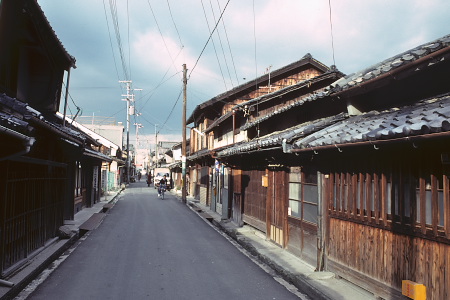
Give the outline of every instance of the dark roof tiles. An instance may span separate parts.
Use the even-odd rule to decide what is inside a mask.
[[[334,93],[356,86],[376,77],[396,69],[397,68],[408,64],[429,54],[450,46],[450,35],[448,35],[431,42],[423,44],[410,50],[385,60],[370,67],[345,77],[332,84]],[[431,62],[427,65],[430,66],[437,62]],[[444,61],[441,58],[440,61]]]
[[[450,95],[443,95],[430,99],[424,100],[414,105],[396,109],[392,109],[381,112],[372,112],[350,118],[337,123],[298,140],[293,143],[293,148],[311,148],[322,146],[391,139],[449,131],[450,131],[450,124],[448,115],[450,115]]]

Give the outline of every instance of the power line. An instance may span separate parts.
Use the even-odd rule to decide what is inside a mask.
[[[117,8],[115,0],[109,0],[111,16],[114,27],[117,42],[123,70],[125,77],[125,78],[129,79],[130,78],[128,72],[127,65],[126,67],[125,57],[123,52],[123,48],[121,39],[119,25],[117,12]]]
[[[181,90],[176,101],[173,106],[168,116],[162,125],[161,128],[162,129],[165,125],[174,111],[175,108],[181,96],[182,92],[182,90]]]
[[[127,17],[127,23],[128,31],[127,29],[128,39],[128,65],[130,76],[131,79],[131,54],[130,37],[130,28],[129,11],[129,1],[127,0],[127,11],[126,9]]]
[[[226,90],[228,90],[226,83],[221,66],[220,61],[218,57],[217,51],[215,46],[214,39],[212,39],[212,42],[216,58],[216,59],[218,63],[219,68],[224,84]],[[201,2],[204,14],[208,29],[208,31],[210,31],[212,37],[212,33],[209,24],[205,8],[203,2],[203,0],[201,0]]]
[[[227,30],[226,30],[224,18],[222,18],[222,22],[226,38],[230,55],[232,61],[233,67],[237,82],[237,85],[239,85],[239,81],[235,65],[234,59],[231,48],[229,40],[227,33]],[[219,0],[217,0],[218,8],[219,6],[219,12],[221,9],[220,5]],[[231,81],[231,77],[230,75],[230,79]]]
[[[184,48],[184,46],[181,40],[181,38],[177,27],[172,14],[171,8],[169,2],[169,0],[167,0],[167,3],[170,15],[175,28],[179,39],[181,48]]]
[[[110,44],[112,52],[114,64],[116,72],[118,79],[119,81],[120,79],[119,73],[118,71],[116,59],[113,46],[112,43],[111,35],[109,25],[106,8],[105,1],[106,0],[103,0],[103,3],[105,15],[106,23],[108,31],[108,35],[110,42]]]
[[[228,64],[225,53],[223,46],[221,37],[220,32],[221,31],[217,31],[217,35],[219,39],[219,43],[223,54],[224,61],[228,74],[229,77],[231,82],[232,88],[233,86],[233,84],[231,80],[231,74],[229,69]],[[214,21],[216,21],[213,7],[212,2],[213,1],[209,0]],[[219,7],[219,12],[220,10],[220,5]],[[222,25],[223,23],[223,18],[222,20]]]
[[[173,66],[176,69],[174,70],[178,70],[176,66],[175,65],[174,59],[172,57],[170,52],[163,35],[158,22],[156,18],[156,16],[154,12],[151,4],[149,0],[147,0],[149,6],[153,17],[154,19],[159,32],[169,56],[172,62]]]
[[[333,61],[333,65],[336,66],[335,59],[334,41],[333,34],[332,17],[331,10],[331,0],[329,0],[329,17],[330,21],[331,35],[332,49]]]
[[[211,39],[212,35],[216,29],[230,1],[231,0],[228,0],[214,28],[210,35],[201,52],[194,65],[194,66],[188,76],[190,78],[191,75],[198,63],[205,49],[208,44],[210,39]]]

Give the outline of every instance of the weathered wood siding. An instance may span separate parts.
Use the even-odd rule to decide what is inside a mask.
[[[267,190],[267,218],[267,234],[269,238],[284,248],[287,243],[288,232],[287,234],[288,227],[287,222],[287,194],[289,182],[288,173],[284,170],[270,170],[268,174],[269,186]]]
[[[232,172],[233,191],[232,200],[232,220],[239,225],[242,225],[242,213],[243,209],[242,198],[242,189],[243,191],[242,185],[243,187],[242,180],[242,170],[237,169],[233,169]]]
[[[331,217],[330,224],[328,258],[351,269],[355,270],[397,289],[401,289],[402,280],[410,280],[423,284],[427,287],[427,299],[450,299],[450,245],[415,237],[398,234],[382,229],[337,219]],[[373,285],[367,288],[373,290]]]
[[[243,218],[245,222],[255,227],[264,232],[266,232],[266,200],[267,188],[262,186],[262,176],[266,174],[264,170],[252,170],[250,171],[243,171],[242,179],[243,201]]]
[[[450,265],[449,261],[450,243],[450,166],[442,159],[443,149],[442,144],[429,145],[397,152],[392,151],[389,157],[382,152],[364,152],[365,161],[353,160],[351,165],[348,160],[334,160],[328,167],[335,169],[325,176],[324,204],[328,207],[327,246],[328,259],[332,269],[358,280],[369,289],[376,287],[376,291],[381,295],[387,291],[401,292],[401,280],[410,280],[423,284],[427,287],[427,299],[450,299]]]

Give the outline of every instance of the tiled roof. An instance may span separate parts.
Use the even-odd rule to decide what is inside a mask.
[[[4,112],[2,117],[4,124],[11,123],[12,126],[20,126],[21,130],[30,131],[32,127],[36,127],[36,125],[40,125],[52,130],[57,133],[62,137],[72,139],[80,144],[84,142],[85,138],[81,132],[73,130],[69,128],[53,122],[44,118],[42,114],[29,106],[25,103],[10,97],[5,94],[0,94],[0,107],[3,107]],[[13,116],[18,115],[22,117],[23,119]]]
[[[293,143],[292,147],[295,149],[313,149],[317,147],[364,142],[394,139],[450,131],[450,94],[444,95],[421,101],[414,105],[398,108],[393,108],[387,111],[379,112],[374,111],[362,115],[354,116],[330,126],[298,140]]]
[[[203,149],[199,151],[198,151],[187,157],[188,160],[193,160],[198,159],[202,157],[205,157],[210,156],[210,150],[208,149]]]
[[[278,69],[271,72],[269,78],[269,74],[265,74],[253,80],[247,82],[214,97],[209,100],[197,105],[191,115],[187,121],[187,125],[195,121],[195,115],[199,114],[201,110],[214,104],[223,101],[228,98],[234,95],[250,89],[254,90],[254,88],[257,84],[261,84],[262,82],[266,82],[270,79],[305,65],[309,63],[313,65],[324,72],[328,72],[330,68],[313,58],[311,54],[308,53],[300,59],[300,60]]]
[[[111,162],[113,159],[107,155],[106,155],[102,153],[91,149],[85,148],[84,149],[84,155],[87,156],[98,159],[102,161]]]
[[[365,83],[382,75],[408,65],[428,55],[436,52],[442,49],[450,47],[450,35],[445,36],[424,44],[385,60],[370,67],[350,75],[344,77],[332,84],[333,89],[332,93],[340,92]],[[438,58],[438,60],[427,62],[427,66],[431,66],[435,64],[446,60],[443,58]]]
[[[310,122],[304,123],[282,131],[272,133],[262,137],[254,139],[248,142],[244,142],[236,144],[217,152],[217,157],[222,157],[234,155],[242,153],[252,152],[256,150],[282,146],[283,142],[288,142],[308,135],[322,129],[343,119],[347,118],[347,114],[342,113],[338,115]]]
[[[315,83],[319,81],[338,76],[337,74],[342,74],[338,71],[334,70],[312,78],[302,81],[294,85],[289,86],[276,91],[250,100],[234,106],[233,110],[241,109],[246,106],[250,106],[262,103],[295,91]],[[321,91],[313,93],[305,97],[299,97],[292,103],[281,106],[274,112],[253,119],[242,126],[241,126],[240,130],[246,130],[273,117],[274,116],[289,110],[297,106],[303,105],[304,103],[318,99],[329,95],[329,86]],[[204,132],[208,132],[210,131],[219,124],[231,116],[233,112],[231,111],[216,119]]]

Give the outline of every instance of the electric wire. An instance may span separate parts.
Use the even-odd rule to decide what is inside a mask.
[[[178,69],[175,65],[175,62],[170,52],[166,42],[163,35],[160,27],[155,14],[152,6],[150,2],[150,0],[147,0],[147,2],[150,8],[152,15],[154,19],[159,32],[165,46],[167,52],[171,60],[172,64],[176,71],[178,71]]]
[[[151,93],[149,97],[148,97],[146,101],[142,106],[143,107],[145,106],[152,97],[158,88],[165,83],[178,74],[182,72],[183,71],[180,71],[175,73],[165,80],[165,76],[167,73],[167,71],[165,75],[164,75],[162,79],[154,89],[149,92],[150,93]]]
[[[161,129],[165,126],[170,117],[174,111],[175,108],[178,102],[181,97],[182,93],[183,90],[181,89],[176,101],[175,102],[168,116],[164,122],[161,127]],[[159,131],[158,132],[159,134]]]
[[[219,41],[220,46],[222,51],[224,62],[228,73],[228,77],[230,78],[231,85],[233,89],[234,86],[231,80],[231,75],[227,60],[224,49],[221,36],[219,30],[216,30]],[[215,23],[216,21],[216,19],[213,6],[211,0],[209,0],[210,5],[212,14],[214,21]],[[223,23],[223,18],[222,21]],[[225,82],[225,77],[224,80]],[[220,12],[220,9],[219,10]]]
[[[131,54],[130,37],[130,26],[129,9],[129,1],[127,0],[127,4],[126,2],[127,8],[126,12],[127,14],[127,23],[128,31],[127,29],[128,39],[128,61],[129,75],[130,77],[128,78],[131,78]]]
[[[181,48],[184,48],[184,46],[182,42],[181,37],[179,33],[178,29],[174,20],[171,9],[169,2],[169,0],[167,0],[167,3],[170,15],[176,31],[177,33],[177,35],[179,39]]]
[[[110,43],[110,45],[112,52],[113,57],[114,65],[116,72],[118,80],[118,81],[120,80],[120,76],[118,71],[116,59],[114,51],[114,48],[112,42],[110,29],[109,24],[106,7],[105,2],[105,0],[103,0],[103,4],[105,15],[106,23],[108,31],[108,35]]]
[[[227,32],[225,24],[225,21],[223,17],[222,19],[222,23],[226,38],[231,59],[234,71],[236,77],[237,85],[239,85],[239,81],[235,64],[233,54],[231,48],[230,43]],[[221,11],[221,9],[220,5],[219,0],[217,0],[218,8],[219,6],[219,11]],[[230,79],[231,81],[231,78]]]
[[[166,71],[162,78],[155,88],[152,90],[151,90],[146,94],[143,96],[146,97],[150,92],[151,94],[143,105],[143,107],[145,106],[154,94],[159,87],[170,79],[177,75],[178,74],[183,72],[181,71],[179,71],[174,74],[165,80],[164,80],[170,70],[171,67],[169,67]],[[176,56],[175,59],[177,59],[182,50],[181,48],[180,50]]]
[[[225,80],[220,62],[215,45],[214,40],[215,39],[211,38],[212,43],[216,58],[219,68],[224,84],[226,90],[228,90],[227,85]],[[212,33],[209,24],[205,8],[203,2],[203,0],[201,0],[201,2],[205,18],[207,24],[208,30],[212,37]]]
[[[255,91],[258,91],[258,77],[257,58],[257,51],[256,32],[256,22],[255,5],[255,1],[253,0],[253,19],[254,45],[255,65],[255,79],[256,77],[255,84]],[[256,115],[259,115],[259,104],[257,101],[256,110]],[[257,129],[257,137],[259,137],[259,132],[260,132],[259,128],[259,124],[258,122]],[[256,94],[255,96],[257,97],[258,95]]]
[[[219,23],[223,16],[224,12],[225,12],[228,5],[230,1],[231,0],[228,0],[213,30],[210,34],[210,35],[203,48],[201,52],[194,65],[189,74],[188,79],[189,79],[192,73],[196,67],[203,53],[212,37],[212,35],[215,31]]]
[[[332,51],[333,61],[333,65],[336,66],[335,57],[334,42],[333,31],[332,18],[331,1],[332,0],[328,0],[329,6],[329,15],[330,23],[331,35]]]
[[[112,18],[112,22],[114,26],[115,33],[118,46],[123,70],[125,78],[128,79],[130,78],[128,72],[127,66],[126,65],[125,56],[123,52],[123,48],[120,33],[119,23],[118,21],[117,8],[115,0],[109,0],[110,6],[110,10]]]

